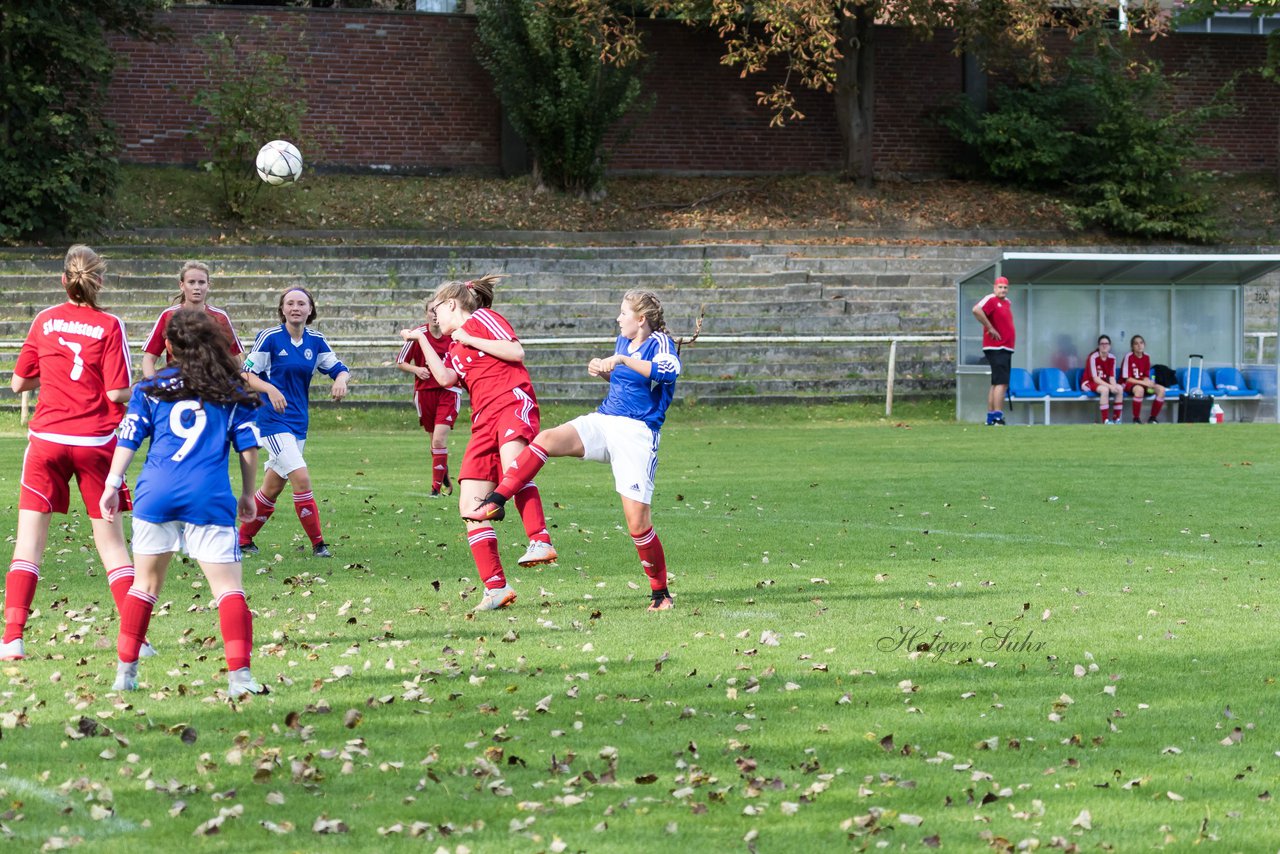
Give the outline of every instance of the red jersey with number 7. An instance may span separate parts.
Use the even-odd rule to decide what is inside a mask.
[[[115,315],[87,306],[67,302],[47,309],[36,316],[20,352],[14,370],[16,376],[40,379],[37,407],[29,425],[30,432],[55,443],[77,445],[101,445],[111,440],[124,412],[124,406],[107,400],[106,391],[129,388],[131,384],[131,364],[124,323]]]
[[[486,408],[492,404],[510,403],[512,391],[519,388],[531,399],[536,399],[528,372],[523,363],[505,361],[454,340],[449,347],[447,364],[457,373],[468,390],[471,401],[473,423],[477,422]],[[499,341],[517,341],[513,329],[503,317],[491,309],[482,308],[473,313],[461,329],[478,338]]]

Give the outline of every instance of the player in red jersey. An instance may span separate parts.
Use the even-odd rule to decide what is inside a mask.
[[[123,321],[97,307],[106,263],[93,249],[77,244],[67,251],[62,279],[68,302],[42,310],[35,318],[18,356],[11,384],[14,393],[40,389],[35,413],[29,424],[29,443],[23,463],[15,548],[5,582],[4,632],[0,648],[0,661],[25,658],[23,635],[40,575],[40,563],[46,546],[52,514],[69,511],[71,477],[76,478],[117,610],[121,612],[135,574],[119,517],[112,521],[103,520],[99,506],[116,442],[115,433],[130,395],[130,357]],[[124,508],[129,508],[127,492],[122,496]],[[155,654],[148,646],[142,654]]]
[[[987,426],[1001,426],[1005,424],[1002,407],[1008,388],[1011,372],[1011,363],[1016,341],[1016,334],[1010,302],[1008,298],[1009,283],[1007,278],[1000,276],[994,280],[992,293],[985,296],[973,306],[972,313],[983,328],[982,349],[991,369],[991,377],[988,400]]]
[[[507,321],[491,308],[496,275],[475,280],[446,282],[430,299],[441,331],[452,339],[444,361],[434,352],[422,330],[401,330],[403,340],[417,340],[429,370],[442,387],[463,383],[471,396],[472,434],[458,472],[460,513],[475,507],[493,488],[540,429],[539,410],[527,369],[523,365],[524,350]],[[500,609],[513,603],[517,595],[507,582],[501,564],[495,532],[489,522],[466,521],[468,541],[487,592],[475,611]],[[519,562],[522,567],[553,562],[557,556],[547,531],[540,495],[532,482],[514,496],[531,543]]]
[[[1145,339],[1140,335],[1133,335],[1130,342],[1131,352],[1125,355],[1120,368],[1120,375],[1123,380],[1125,390],[1132,395],[1132,419],[1135,424],[1141,422],[1142,400],[1149,394],[1153,394],[1154,398],[1147,423],[1151,424],[1158,423],[1159,415],[1165,402],[1166,388],[1162,385],[1155,383],[1152,377],[1150,357],[1145,352]]]
[[[1107,425],[1121,423],[1124,390],[1117,378],[1116,359],[1111,353],[1111,339],[1104,334],[1098,338],[1097,349],[1087,358],[1081,381],[1081,390],[1099,394],[1100,422]],[[1108,417],[1108,407],[1109,403],[1113,413]]]
[[[447,437],[460,411],[461,388],[441,386],[432,375],[426,363],[422,348],[413,340],[405,340],[397,357],[397,365],[401,371],[414,376],[414,402],[420,424],[429,435],[432,458],[432,477],[431,498],[452,494],[452,485],[448,472]],[[414,333],[422,332],[431,349],[442,359],[446,356],[450,339],[443,335],[436,320],[433,307],[429,300],[426,305],[427,323],[415,329]]]
[[[175,304],[162,312],[143,346],[141,369],[145,378],[156,374],[158,360],[163,354],[166,358],[166,364],[172,362],[172,352],[166,341],[165,331],[168,322],[177,311],[185,309],[202,310],[218,324],[226,338],[230,353],[238,358],[243,356],[244,351],[229,317],[225,311],[210,305],[206,301],[209,289],[210,278],[208,266],[198,261],[186,261],[179,272],[180,291],[174,299]]]

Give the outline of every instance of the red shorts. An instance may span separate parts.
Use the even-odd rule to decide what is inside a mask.
[[[1096,393],[1100,393],[1098,384],[1094,383],[1091,379],[1086,378],[1082,378],[1080,386],[1082,391]]]
[[[114,437],[107,445],[93,446],[63,445],[30,436],[24,459],[21,486],[19,508],[44,513],[67,513],[69,508],[71,478],[75,476],[88,517],[94,519],[101,519],[100,502],[116,444]],[[121,487],[121,510],[131,509],[131,502],[127,487]]]
[[[431,433],[438,424],[453,426],[460,411],[460,393],[443,388],[433,388],[416,391],[414,395],[414,401],[420,424],[427,432]]]
[[[472,435],[465,450],[458,474],[458,480],[472,479],[497,483],[501,479],[502,469],[500,450],[502,445],[514,440],[532,441],[539,431],[540,420],[537,402],[518,391],[509,405],[491,406],[482,413],[473,415]]]
[[[1123,385],[1126,392],[1132,394],[1135,388],[1142,388],[1146,392],[1154,394],[1156,390],[1154,387],[1149,387],[1142,382],[1131,380],[1126,380]]]

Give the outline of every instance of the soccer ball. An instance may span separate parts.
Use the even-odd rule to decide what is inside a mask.
[[[278,185],[295,181],[301,176],[303,166],[301,154],[295,145],[285,140],[274,140],[262,146],[256,157],[256,168],[258,176],[268,184]]]

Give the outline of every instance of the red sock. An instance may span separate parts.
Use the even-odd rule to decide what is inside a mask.
[[[1122,419],[1123,405],[1123,401],[1118,401],[1113,404],[1112,413],[1112,417],[1115,422],[1119,423]]]
[[[1107,420],[1107,408],[1104,406],[1100,406],[1099,413],[1099,418],[1100,422]]]
[[[138,660],[140,646],[144,641],[157,597],[136,588],[131,588],[126,595],[124,604],[121,610],[121,620],[117,643],[118,660],[127,663],[132,663]]]
[[[254,519],[241,525],[239,533],[239,542],[241,546],[247,545],[261,529],[274,512],[275,503],[268,499],[261,490],[255,492],[256,513]]]
[[[107,576],[110,590],[118,613],[123,614],[125,599],[133,584],[136,569],[131,565],[125,565],[109,571]]]
[[[318,508],[314,500],[313,492],[309,491],[304,493],[295,494],[293,498],[295,510],[306,534],[314,545],[322,543],[323,539]]]
[[[547,461],[547,452],[535,443],[531,443],[520,454],[514,462],[507,470],[495,491],[499,494],[509,499],[520,491],[525,485],[529,484]]]
[[[535,484],[529,482],[515,494],[515,504],[520,514],[529,540],[542,542],[550,544],[551,540],[547,527],[540,494]]]
[[[1150,419],[1157,419],[1163,407],[1165,401],[1160,398],[1156,398],[1153,402],[1151,408]]]
[[[439,449],[433,448],[431,452],[433,465],[432,474],[432,490],[437,491],[442,488],[443,482],[448,476],[448,453],[447,449]]]
[[[1133,419],[1136,423],[1141,420],[1142,399],[1136,398],[1132,401],[1132,413]]]
[[[499,554],[496,534],[491,526],[473,528],[468,533],[468,541],[480,578],[487,589],[496,589],[507,585]]]
[[[233,671],[249,667],[253,640],[252,616],[247,606],[244,590],[231,590],[224,593],[215,600],[214,606],[218,609],[228,671]]]
[[[653,527],[639,535],[633,536],[633,540],[640,558],[642,567],[649,579],[651,590],[657,591],[667,588],[667,570],[664,549]]]
[[[3,642],[9,642],[22,637],[39,579],[39,566],[28,561],[14,559],[11,563],[5,580],[4,627]]]

